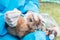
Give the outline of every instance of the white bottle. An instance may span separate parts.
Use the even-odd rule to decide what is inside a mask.
[[[49,39],[52,40],[54,40],[54,34],[53,33],[49,35]]]

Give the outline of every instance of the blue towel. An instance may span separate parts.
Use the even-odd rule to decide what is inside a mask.
[[[25,36],[22,40],[46,40],[46,36],[45,32],[38,30],[40,31],[33,32]]]

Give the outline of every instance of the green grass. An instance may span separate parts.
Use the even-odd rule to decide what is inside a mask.
[[[40,3],[40,12],[43,13],[48,13],[55,19],[59,26],[60,26],[60,4],[54,3],[52,3],[48,2],[50,3],[43,2],[45,3]],[[57,40],[60,40],[60,37],[57,37]]]
[[[40,3],[40,12],[43,13],[48,13],[55,19],[59,26],[60,26],[60,5],[55,3]]]
[[[60,40],[60,36],[59,37],[58,35],[57,40]]]

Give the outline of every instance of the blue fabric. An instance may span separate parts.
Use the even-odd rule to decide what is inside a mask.
[[[1,3],[0,6],[0,12],[1,12],[5,9],[5,5],[4,7]]]
[[[50,40],[48,35],[46,35],[46,40]]]
[[[25,36],[22,40],[46,40],[46,36],[45,32],[41,31],[38,31],[31,33]]]
[[[23,12],[23,13],[29,10],[31,10],[35,12],[39,12],[38,9],[38,0],[7,0],[3,1],[5,0],[0,0],[0,4],[1,4],[7,8],[2,12],[5,12],[9,10],[14,10],[12,9],[17,8]],[[31,6],[30,7],[30,5],[31,5]],[[29,7],[29,8],[28,9],[28,7]]]
[[[0,13],[0,34],[1,36],[7,33],[5,26],[4,15],[5,14]]]
[[[25,4],[23,6],[19,6],[18,9],[22,11],[22,13],[24,13],[29,10],[31,10],[37,13],[39,13],[39,8],[38,10],[39,6],[38,0],[26,0]]]
[[[3,36],[0,36],[0,40],[19,40],[17,38],[9,34],[6,34],[6,35],[2,37]]]
[[[0,0],[0,3],[6,7],[7,8],[3,11],[5,12],[9,10],[14,10],[12,9],[16,8],[20,6],[23,6],[25,2],[25,0]]]
[[[34,32],[32,33],[31,33],[27,35],[23,38],[20,40],[35,40]]]
[[[39,13],[38,7],[31,1],[29,1],[29,3],[25,5],[24,10],[25,11],[31,10],[37,13]],[[32,8],[33,8],[33,9],[32,10]]]
[[[38,1],[39,0],[0,0],[0,11],[1,13],[0,14],[3,14],[3,15],[0,15],[0,40],[8,40],[12,39],[13,40],[15,39],[11,36],[5,35],[7,32],[5,25],[4,17],[4,12],[5,13],[6,11],[13,10],[15,8],[16,8],[22,11],[22,13],[24,13],[29,10],[31,10],[35,12],[39,13],[38,4],[39,6]],[[29,2],[28,3],[28,1],[29,1]],[[30,7],[30,5],[31,5],[31,6]],[[7,38],[8,36],[8,39]]]

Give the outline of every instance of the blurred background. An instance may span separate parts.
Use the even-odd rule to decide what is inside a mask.
[[[40,13],[47,13],[53,17],[59,26],[60,29],[60,0],[39,0],[40,6]],[[59,37],[58,35],[57,40],[60,40],[60,36]]]

